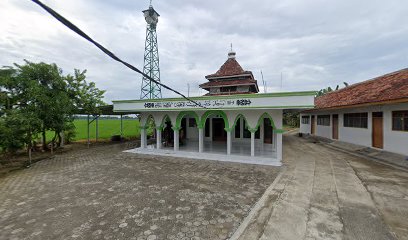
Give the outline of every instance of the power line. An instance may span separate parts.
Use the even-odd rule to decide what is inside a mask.
[[[130,69],[140,74],[149,80],[179,95],[185,99],[192,102],[198,106],[204,108],[201,104],[187,97],[183,94],[176,90],[160,82],[155,80],[132,65],[122,60],[110,51],[90,37],[84,32],[79,28],[64,17],[51,8],[44,4],[38,0],[31,0],[38,5],[46,11],[64,25],[73,31],[93,44],[107,55],[113,59],[121,63]]]

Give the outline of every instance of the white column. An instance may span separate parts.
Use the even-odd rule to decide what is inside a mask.
[[[233,131],[227,131],[227,155],[231,155],[232,140],[231,133]]]
[[[204,150],[204,128],[200,128],[198,129],[199,131],[199,151],[201,154]]]
[[[146,129],[142,128],[140,129],[141,139],[141,144],[140,148],[146,148],[147,144],[147,142]]]
[[[179,129],[175,129],[177,130],[174,130],[174,151],[179,151]]]
[[[162,148],[161,143],[162,145],[162,130],[161,128],[157,128],[156,131],[156,147],[157,149],[161,149]]]
[[[255,156],[255,132],[251,131],[251,156]]]
[[[276,145],[277,155],[277,159],[278,161],[282,161],[283,150],[282,145],[282,133],[278,133],[276,139]]]

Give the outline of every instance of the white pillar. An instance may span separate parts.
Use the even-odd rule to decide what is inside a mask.
[[[278,133],[276,139],[276,143],[277,159],[278,161],[282,161],[283,150],[282,145],[282,133]]]
[[[200,128],[198,129],[199,131],[199,151],[201,154],[204,150],[204,128]]]
[[[179,129],[175,129],[174,132],[174,151],[179,151]]]
[[[157,128],[156,131],[156,147],[157,149],[161,149],[162,148],[161,143],[162,145],[162,130],[161,128]]]
[[[233,131],[227,131],[227,155],[231,155],[231,149],[232,145],[231,132]]]
[[[255,132],[251,131],[251,156],[255,156]]]
[[[146,148],[147,144],[147,142],[146,129],[142,128],[140,129],[141,139],[141,144],[140,148]]]

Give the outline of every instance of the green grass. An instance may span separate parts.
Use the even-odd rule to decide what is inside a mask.
[[[99,126],[99,134],[98,139],[110,139],[114,135],[120,135],[120,119],[101,119],[98,124]],[[125,138],[134,137],[140,137],[139,122],[137,119],[123,119],[123,133]],[[74,122],[76,129],[76,134],[75,141],[83,140],[87,139],[87,120],[83,119],[76,119]],[[95,121],[90,124],[90,140],[95,139],[96,131],[96,123]],[[47,132],[47,142],[54,136],[54,132]]]

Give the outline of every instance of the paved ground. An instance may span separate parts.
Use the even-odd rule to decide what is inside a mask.
[[[264,202],[259,211],[255,211],[247,227],[243,229],[241,235],[234,235],[234,239],[259,239],[263,240],[278,239],[365,239],[369,240],[400,239],[408,239],[408,172],[390,167],[333,150],[307,140],[292,135],[284,137],[284,163],[286,170],[273,189],[267,194]]]
[[[57,156],[53,159],[40,162],[31,168],[13,173],[0,179],[0,239],[175,239],[225,239],[232,234],[277,175],[279,168],[273,167],[204,161],[136,155],[122,152],[123,146],[115,145],[83,150]]]

